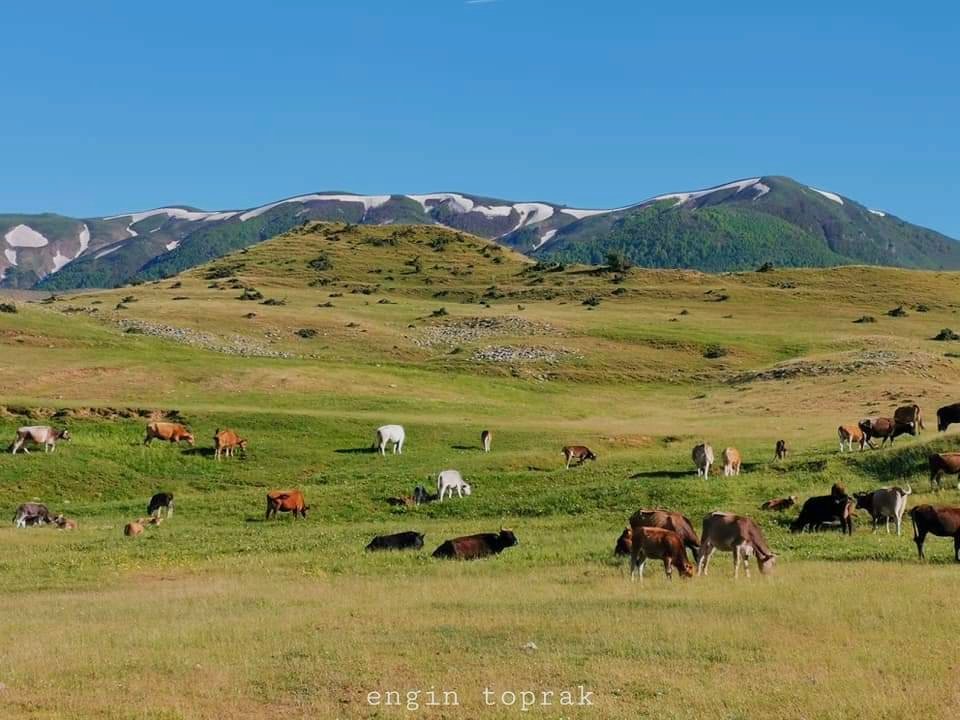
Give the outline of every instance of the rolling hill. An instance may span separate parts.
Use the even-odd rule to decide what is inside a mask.
[[[831,266],[855,263],[930,269],[960,269],[960,244],[942,234],[909,223],[887,213],[868,208],[848,198],[782,177],[755,177],[696,191],[663,194],[627,207],[605,210],[574,209],[548,202],[516,202],[460,193],[438,193],[415,195],[357,195],[340,192],[324,192],[293,197],[244,210],[203,211],[181,205],[98,218],[71,218],[54,214],[34,215],[0,214],[0,287],[57,290],[114,286],[167,277],[316,220],[370,225],[407,224],[439,225],[493,240],[533,257],[565,262],[601,263],[614,251],[640,266],[718,271],[744,269],[766,262],[787,266]]]

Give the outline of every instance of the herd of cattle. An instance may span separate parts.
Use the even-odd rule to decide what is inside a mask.
[[[633,514],[615,546],[615,554],[631,557],[631,577],[642,576],[647,559],[662,560],[667,577],[675,570],[683,577],[707,574],[711,557],[717,549],[733,553],[735,578],[742,568],[749,577],[749,558],[754,557],[761,573],[768,573],[777,561],[756,521],[746,516],[716,511],[703,518],[701,533],[697,535],[690,520],[679,512],[660,509],[642,509]],[[790,528],[794,533],[837,525],[844,533],[853,534],[853,517],[860,508],[871,516],[874,532],[883,521],[889,534],[892,519],[899,537],[911,488],[891,487],[849,495],[840,484],[834,484],[829,494],[807,498]],[[898,408],[892,417],[871,418],[837,428],[841,453],[856,446],[876,448],[872,440],[881,439],[881,446],[904,434],[916,435],[924,428],[921,410],[916,404]],[[960,562],[960,508],[919,504],[910,511],[919,558],[924,559],[923,545],[928,534],[954,538],[954,557]],[[502,527],[499,532],[463,536],[444,541],[432,554],[438,558],[473,559],[494,555],[519,544],[515,533]],[[458,471],[450,469],[437,474],[437,495],[430,495],[418,485],[412,498],[401,498],[398,502],[415,505],[454,496],[471,496],[472,488]],[[19,427],[10,452],[28,451],[27,445],[42,446],[45,452],[55,452],[57,441],[70,441],[69,430],[42,426]],[[147,507],[147,515],[125,525],[124,535],[137,536],[173,515],[174,499],[172,493],[155,493]],[[77,523],[59,514],[54,515],[41,502],[22,503],[14,516],[15,527],[50,524],[66,530],[77,528]],[[305,519],[309,508],[300,489],[268,491],[266,498],[266,520],[281,512]],[[425,535],[413,531],[376,536],[366,547],[368,551],[422,549]],[[172,443],[196,443],[187,426],[172,422],[152,422],[147,426],[144,446],[156,439]],[[944,474],[960,474],[960,452],[930,454],[929,461],[931,486],[939,490]],[[376,430],[373,450],[383,455],[391,445],[393,454],[402,454],[406,431],[399,425],[384,425]],[[249,443],[231,430],[217,430],[213,438],[215,458],[232,457],[235,452],[245,453]],[[709,443],[695,445],[691,455],[699,478],[708,479],[715,455]],[[597,460],[597,454],[584,445],[564,446],[565,467]],[[727,446],[721,455],[725,477],[740,475],[742,461],[739,450]],[[960,402],[937,410],[938,430],[943,432],[953,423],[960,423]],[[796,496],[766,501],[760,509],[781,512],[797,504]],[[491,451],[493,435],[488,429],[481,433],[481,446],[486,453]],[[785,440],[778,440],[774,460],[783,460],[789,452]],[[689,549],[695,565],[686,558]]]

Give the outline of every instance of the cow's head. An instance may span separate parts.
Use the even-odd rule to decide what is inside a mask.
[[[776,555],[771,554],[765,559],[757,558],[760,572],[765,575],[770,574],[774,569],[776,562]]]
[[[307,517],[307,512],[309,511],[310,507],[309,505],[304,505],[304,506],[301,512],[302,517],[305,518]]]
[[[246,453],[248,445],[248,441],[245,439],[240,439],[238,443],[238,447],[245,453]]]
[[[868,434],[871,432],[873,425],[873,420],[868,418],[862,420],[858,423],[858,427],[864,434]]]
[[[192,433],[187,433],[182,436],[181,440],[185,440],[191,447],[195,444],[195,440]]]
[[[470,484],[468,483],[464,483],[463,487],[463,491],[464,495],[470,496],[472,492],[472,488]]]
[[[585,458],[589,460],[593,461],[597,460],[597,455],[592,451],[588,449],[586,452]]]
[[[863,509],[870,510],[872,495],[872,493],[866,492],[856,492],[854,495],[856,509]]]
[[[950,423],[945,412],[942,408],[937,411],[938,427],[938,431],[942,432],[946,431]]]
[[[67,441],[71,441],[71,435],[67,429],[61,429],[63,430],[57,431],[56,435],[57,439]]]
[[[518,545],[518,539],[512,530],[501,528],[499,535],[500,540],[503,547],[512,547]]]
[[[694,574],[694,565],[689,562],[685,557],[678,566],[678,570],[681,577],[692,577]]]

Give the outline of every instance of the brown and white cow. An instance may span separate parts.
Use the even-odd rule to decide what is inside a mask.
[[[797,501],[797,496],[790,496],[788,497],[768,500],[761,505],[760,509],[779,512],[782,512],[796,505]]]
[[[62,440],[67,441],[71,439],[69,431],[65,429],[56,429],[49,426],[24,426],[17,429],[16,438],[11,447],[12,454],[16,454],[21,449],[28,454],[27,443],[43,447],[45,452],[51,452],[55,451],[57,441]]]
[[[643,572],[647,558],[662,560],[667,578],[672,580],[672,571],[675,567],[683,578],[693,576],[694,565],[687,560],[685,545],[681,537],[675,532],[661,528],[649,527],[638,527],[633,530],[631,560],[631,581],[638,575],[643,584]]]
[[[679,535],[685,546],[690,549],[696,563],[700,558],[700,540],[690,520],[680,513],[661,509],[640,509],[632,515],[629,521],[631,529],[635,531],[642,527],[655,527],[669,530]]]
[[[875,532],[882,518],[885,522],[886,532],[890,532],[889,524],[892,517],[895,522],[897,536],[901,535],[902,523],[902,517],[906,509],[907,497],[913,492],[909,485],[905,490],[899,487],[883,488],[868,492],[859,492],[854,494],[856,509],[864,509],[870,514],[873,524],[873,531]]]
[[[565,458],[565,467],[569,469],[571,462],[575,461],[578,466],[588,460],[593,461],[597,460],[597,455],[586,446],[578,445],[573,446],[565,446],[562,451]]]
[[[838,433],[840,448],[840,453],[844,452],[844,443],[846,443],[848,452],[852,451],[853,444],[858,444],[860,451],[864,450],[865,442],[865,436],[861,429],[856,425],[842,425],[838,427]]]
[[[788,452],[788,448],[785,440],[781,439],[776,442],[775,451],[775,460],[779,461],[786,459]]]
[[[914,530],[914,541],[917,546],[919,558],[925,560],[924,543],[927,534],[943,537],[952,537],[954,541],[954,558],[960,562],[960,507],[935,506],[926,504],[914,507],[909,511]]]
[[[53,523],[61,530],[76,530],[79,524],[74,520],[67,518],[61,513],[56,516],[53,520]]]
[[[124,535],[130,537],[138,536],[143,534],[145,530],[146,519],[142,518],[132,522],[126,524],[124,528]]]
[[[510,529],[502,529],[497,533],[484,533],[454,538],[444,542],[432,553],[432,557],[443,559],[472,560],[499,554],[505,549],[519,545],[515,534]]]
[[[896,437],[905,434],[913,434],[913,426],[900,423],[891,418],[878,417],[861,420],[858,424],[859,429],[863,432],[865,442],[872,449],[877,449],[872,440],[876,438],[882,439],[880,448],[888,442],[892,445]]]
[[[265,519],[268,520],[276,516],[277,512],[290,512],[295,519],[298,517],[306,518],[309,507],[305,502],[305,498],[300,490],[292,489],[294,490],[287,490],[271,491],[267,493],[266,500],[266,514]]]
[[[739,476],[742,462],[740,453],[735,447],[726,447],[722,453],[723,465],[723,470],[724,476]]]
[[[701,540],[701,556],[698,566],[698,574],[707,575],[709,562],[714,552],[718,549],[732,552],[734,560],[734,578],[738,577],[741,564],[749,578],[749,556],[755,556],[760,572],[764,574],[771,572],[775,564],[776,556],[770,549],[764,536],[758,525],[750,518],[729,513],[715,512],[704,517]]]
[[[493,433],[489,430],[483,430],[481,434],[481,444],[484,452],[490,452],[492,444]]]
[[[899,407],[895,410],[893,418],[894,422],[912,427],[911,434],[916,435],[925,428],[923,422],[921,409],[916,403]]]
[[[956,475],[960,476],[960,453],[956,452],[940,453],[931,454],[928,459],[929,463],[931,488],[939,491],[942,486],[942,480],[944,475]]]
[[[154,438],[172,443],[178,443],[185,440],[190,446],[194,445],[194,435],[183,425],[178,423],[168,422],[152,422],[147,425],[145,438],[143,444],[148,446]]]
[[[226,457],[232,457],[236,450],[240,450],[245,456],[248,444],[247,440],[239,437],[234,431],[227,429],[222,430],[217,429],[213,438],[215,451],[215,459],[220,460],[222,455],[226,455]]]

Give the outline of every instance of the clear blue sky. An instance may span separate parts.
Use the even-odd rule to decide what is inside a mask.
[[[828,2],[653,3],[640,0],[495,0],[375,0],[240,2],[33,2],[5,3],[0,27],[0,211],[52,211],[85,216],[178,203],[210,209],[244,207],[308,191],[338,189],[366,193],[460,190],[514,199],[543,199],[585,207],[618,206],[656,194],[764,174],[786,174],[960,238],[960,132],[960,9],[951,3]]]

